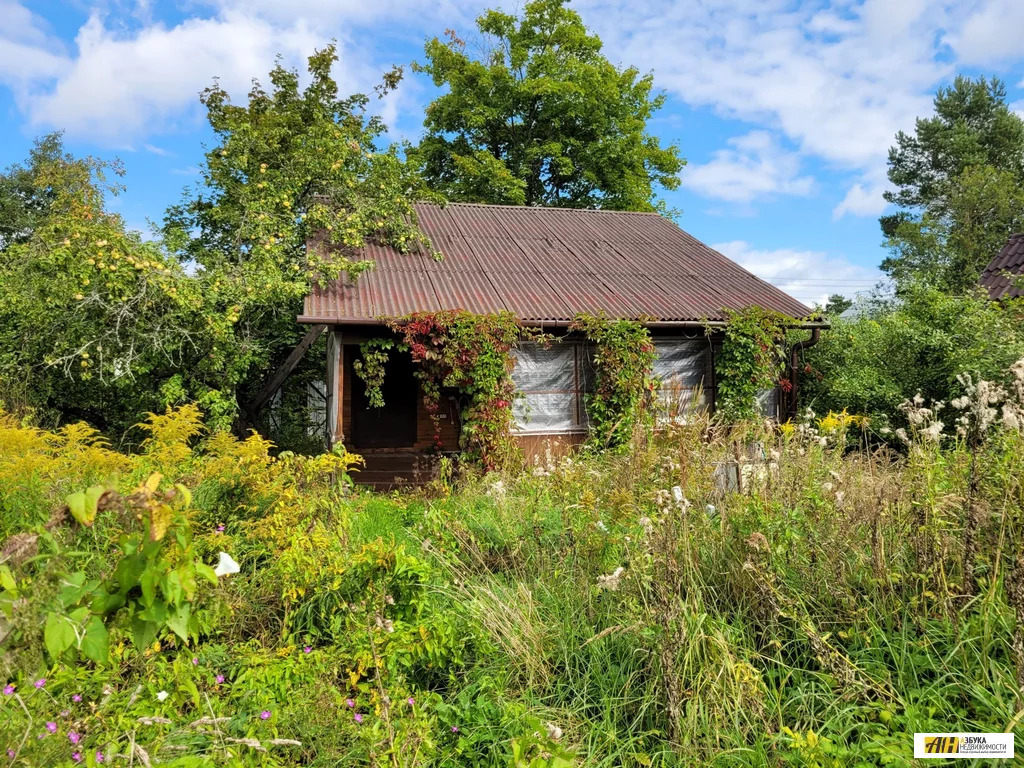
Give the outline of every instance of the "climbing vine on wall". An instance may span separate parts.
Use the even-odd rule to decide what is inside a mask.
[[[385,376],[385,367],[390,355],[391,350],[405,351],[406,347],[392,339],[382,338],[376,338],[360,344],[360,359],[355,360],[353,364],[354,372],[364,381],[366,394],[370,407],[380,408],[385,405],[383,397],[382,388]]]
[[[784,361],[779,346],[784,338],[786,317],[758,307],[749,307],[743,310],[729,312],[721,352],[716,361],[716,380],[717,384],[716,413],[725,421],[740,421],[757,417],[757,396],[759,392],[776,387],[784,370]]]
[[[651,374],[656,353],[649,330],[640,322],[628,320],[610,320],[604,316],[580,315],[570,325],[570,330],[581,332],[597,346],[594,359],[596,376],[594,391],[586,397],[593,438],[601,445],[617,446],[627,443],[637,425],[649,420],[653,413],[649,405],[656,383]]]
[[[460,447],[469,458],[477,460],[487,470],[499,468],[515,449],[510,435],[512,426],[512,404],[516,393],[510,374],[515,364],[510,351],[524,333],[511,313],[476,315],[462,310],[415,314],[389,321],[389,326],[399,334],[416,364],[416,374],[423,389],[425,406],[434,424],[436,448],[441,449],[440,418],[442,390],[457,389],[462,401]]]

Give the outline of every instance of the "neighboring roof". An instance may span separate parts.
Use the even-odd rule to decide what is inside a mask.
[[[1024,296],[1024,290],[1011,284],[1010,280],[1005,273],[1024,276],[1024,233],[1019,233],[1011,236],[999,254],[991,261],[982,274],[980,284],[987,289],[991,299],[1011,298]]]
[[[450,203],[443,208],[432,204],[416,204],[420,227],[444,257],[439,261],[424,253],[401,254],[388,247],[369,245],[363,254],[376,265],[354,283],[346,278],[313,290],[298,321],[309,323],[374,323],[419,311],[462,309],[477,313],[495,313],[505,309],[528,323],[565,324],[581,313],[603,313],[616,318],[645,319],[680,324],[727,319],[723,308],[738,310],[754,304],[800,320],[810,315],[812,310],[700,242],[661,215],[645,213]]]

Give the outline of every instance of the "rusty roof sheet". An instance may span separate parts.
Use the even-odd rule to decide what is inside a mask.
[[[684,324],[727,319],[724,310],[757,305],[800,320],[809,316],[812,310],[700,242],[660,214],[451,203],[444,207],[424,203],[415,205],[421,229],[444,256],[438,261],[423,253],[402,254],[381,245],[369,245],[364,253],[376,266],[354,283],[345,277],[322,288],[316,286],[307,298],[300,322],[376,324],[384,318],[447,309],[463,309],[477,313],[512,312],[523,322],[559,325],[571,321],[577,314],[602,312],[611,317]]]
[[[1013,285],[1007,274],[1020,276],[1024,276],[1024,233],[1019,233],[1011,236],[999,254],[991,261],[982,274],[980,281],[982,287],[986,288],[991,299],[1015,298],[1024,296],[1024,289]]]

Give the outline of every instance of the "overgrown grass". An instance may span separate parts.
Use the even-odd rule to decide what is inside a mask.
[[[855,420],[840,415],[779,430],[750,425],[725,431],[698,418],[653,437],[638,434],[628,451],[548,462],[516,476],[472,478],[407,494],[380,495],[352,489],[336,468],[313,459],[272,459],[265,443],[201,435],[181,412],[153,420],[154,438],[141,455],[120,456],[89,436],[72,439],[29,430],[6,418],[0,426],[0,511],[3,533],[39,532],[35,557],[12,557],[6,544],[2,676],[13,692],[0,698],[0,745],[17,765],[70,765],[73,758],[173,765],[588,766],[911,765],[914,731],[1021,731],[1020,590],[1024,447],[1019,431],[994,429],[982,440],[912,438],[904,453],[869,446]],[[134,649],[125,617],[114,616],[109,663],[100,666],[46,655],[41,618],[59,598],[59,580],[80,569],[97,574],[112,567],[110,542],[129,521],[112,515],[89,529],[63,522],[43,536],[41,527],[69,491],[109,474],[120,472],[111,482],[127,493],[155,470],[194,489],[188,518],[207,563],[229,551],[242,569],[198,593],[189,643],[168,632],[149,648]],[[963,555],[973,509],[977,557],[969,564]],[[737,452],[742,453],[739,489],[730,489]]]

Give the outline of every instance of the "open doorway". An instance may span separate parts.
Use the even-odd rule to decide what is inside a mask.
[[[419,397],[418,382],[413,373],[413,363],[410,354],[392,350],[385,366],[384,380],[381,390],[384,402],[383,407],[372,407],[368,401],[365,384],[354,371],[354,362],[361,357],[358,348],[351,348],[355,354],[346,354],[346,378],[352,388],[351,433],[348,440],[350,448],[358,453],[359,449],[412,447],[416,443],[417,431],[417,408]]]

